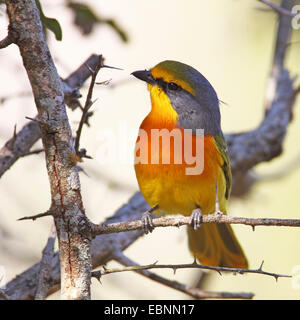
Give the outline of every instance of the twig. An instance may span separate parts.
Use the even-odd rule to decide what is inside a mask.
[[[8,140],[0,150],[0,177],[20,158],[27,154],[36,141],[40,140],[41,134],[39,124],[37,121],[30,121],[29,123],[25,124],[23,128],[17,133],[14,139],[14,150],[10,149],[13,139]],[[99,57],[95,55],[91,55],[85,62],[66,79],[64,81],[71,87],[81,87],[87,78],[91,75],[89,69],[88,71],[85,65],[88,64],[91,68],[95,68]]]
[[[37,290],[35,296],[35,300],[44,300],[47,296],[47,294],[52,285],[52,280],[51,276],[52,264],[54,253],[54,247],[56,236],[56,230],[54,222],[51,227],[50,234],[48,238],[47,243],[43,251],[40,266],[39,278],[37,286]]]
[[[6,48],[8,46],[13,43],[15,42],[13,41],[15,41],[11,35],[12,34],[8,34],[4,39],[0,41],[0,49]]]
[[[284,15],[290,17],[294,17],[298,15],[292,12],[273,3],[269,1],[265,0],[258,0],[261,2],[270,7],[276,12],[279,14]]]
[[[198,264],[195,259],[194,262],[190,264],[163,265],[160,265],[156,262],[152,264],[140,266],[141,265],[131,265],[121,268],[109,268],[103,267],[103,270],[96,271],[95,276],[100,277],[107,274],[123,272],[128,271],[136,271],[154,269],[172,269],[174,273],[179,269],[198,269],[215,271],[222,275],[221,271],[222,272],[231,272],[235,274],[244,274],[251,273],[260,274],[268,276],[274,277],[277,282],[277,278],[284,277],[291,278],[291,275],[280,274],[268,272],[262,270],[263,262],[261,264],[259,268],[255,269],[245,269],[224,267],[220,267],[204,265]]]
[[[18,221],[27,220],[33,220],[33,221],[39,218],[47,216],[53,216],[54,214],[54,212],[49,211],[35,215],[31,216],[26,216],[18,219]]]
[[[92,75],[90,84],[87,96],[84,107],[82,111],[82,115],[80,120],[76,134],[75,145],[75,150],[77,154],[79,150],[80,138],[82,130],[84,124],[87,123],[88,119],[92,114],[88,112],[93,103],[92,102],[92,98],[93,90],[95,83],[97,75],[100,70],[103,66],[103,62],[104,60],[102,56],[103,55],[99,55],[97,64],[95,70],[92,70],[90,66],[86,65],[90,71]]]
[[[191,287],[174,280],[170,280],[160,276],[147,270],[139,270],[137,269],[133,271],[138,273],[152,280],[176,290],[186,294],[196,299],[206,299],[210,298],[215,299],[252,299],[254,295],[253,293],[239,292],[215,292],[202,290],[198,288]],[[114,253],[113,258],[121,264],[126,267],[131,266],[139,267],[136,263],[123,254],[120,250]]]
[[[202,223],[219,223],[242,224],[252,226],[253,230],[257,226],[281,226],[296,227],[300,227],[300,219],[285,219],[263,218],[249,218],[228,216],[223,214],[213,213],[215,214],[203,215],[202,219]],[[119,222],[108,224],[92,225],[94,235],[113,233],[136,230],[142,228],[142,224],[141,220],[134,220],[136,221],[124,222]],[[190,225],[190,217],[173,217],[169,218],[165,217],[157,218],[152,220],[154,227],[179,227],[185,225]]]
[[[38,149],[30,151],[23,155],[23,157],[29,156],[30,155],[39,154],[45,151],[43,150],[45,149],[41,148],[39,149]]]

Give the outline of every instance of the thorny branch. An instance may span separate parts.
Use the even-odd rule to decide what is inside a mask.
[[[180,283],[174,280],[170,280],[144,269],[135,269],[134,267],[133,271],[146,277],[152,280],[164,285],[181,292],[196,299],[205,299],[209,298],[216,299],[252,299],[254,295],[253,293],[239,292],[215,292],[203,290]],[[113,256],[114,260],[127,267],[138,266],[136,263],[124,255],[122,251],[116,251]],[[100,281],[99,271],[96,271],[91,274],[95,277]]]
[[[23,128],[18,132],[9,140],[8,140],[0,150],[0,177],[20,158],[26,155],[30,152],[31,147],[40,139],[41,135],[39,124],[35,121],[30,121],[29,123],[25,124]],[[67,86],[71,88],[76,89],[80,88],[83,84],[91,75],[90,71],[86,68],[86,64],[90,66],[90,68],[95,68],[97,64],[98,59],[98,55],[91,55],[84,63],[67,78],[65,79],[63,83],[67,83]],[[65,94],[65,100],[72,101],[73,105],[75,100],[76,102],[78,98]],[[13,149],[12,146],[12,141],[13,142]]]
[[[61,79],[59,77],[46,42],[37,6],[35,0],[20,0],[10,1],[6,0],[6,4],[9,21],[9,29],[14,31],[17,35],[16,40],[32,89],[38,113],[38,117],[34,119],[40,127],[42,140],[45,152],[46,162],[51,192],[51,204],[50,211],[55,213],[54,218],[58,237],[62,287],[61,294],[62,299],[90,299],[90,284],[91,258],[90,254],[91,236],[82,201],[78,171],[76,167],[69,160],[69,155],[74,152],[71,129],[69,124],[64,101],[64,91]]]
[[[107,268],[103,266],[102,270],[94,271],[91,275],[99,280],[101,277],[108,274],[123,272],[128,271],[137,271],[153,269],[172,269],[175,274],[178,269],[199,269],[206,270],[215,271],[222,275],[222,272],[231,272],[234,274],[243,274],[252,273],[264,275],[274,277],[276,281],[281,277],[290,278],[291,276],[289,275],[273,273],[262,270],[263,262],[261,264],[259,268],[255,269],[246,269],[223,267],[217,267],[198,264],[195,259],[194,262],[189,264],[183,264],[161,265],[156,262],[148,265],[138,266],[140,265],[131,265],[121,268]]]
[[[75,145],[75,149],[77,155],[79,151],[79,146],[82,129],[84,124],[88,124],[89,117],[93,114],[89,112],[89,110],[93,104],[92,99],[93,90],[95,83],[97,75],[100,70],[103,66],[103,59],[102,55],[99,55],[97,64],[95,69],[93,70],[90,66],[86,65],[86,67],[90,70],[92,77],[91,75],[91,80],[86,100],[84,107],[82,110],[82,114],[76,134]]]
[[[253,230],[257,226],[281,226],[296,227],[300,227],[300,219],[284,219],[262,218],[249,218],[228,216],[223,214],[215,213],[214,214],[202,215],[202,223],[218,223],[241,224],[252,226]],[[93,234],[95,235],[111,233],[116,233],[120,232],[137,230],[142,228],[142,223],[140,219],[135,221],[123,222],[108,224],[93,225]],[[160,217],[152,220],[154,227],[170,227],[168,226],[179,227],[185,225],[190,225],[190,217]]]
[[[51,274],[52,265],[54,254],[54,247],[56,236],[56,231],[54,223],[53,223],[51,228],[49,237],[47,241],[47,243],[43,251],[40,265],[40,269],[38,281],[37,290],[35,296],[35,300],[44,300],[46,297],[48,292],[52,285],[51,282],[52,281]]]

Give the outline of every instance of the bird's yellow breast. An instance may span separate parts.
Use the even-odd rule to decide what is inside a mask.
[[[200,206],[203,214],[214,212],[216,200],[216,183],[218,183],[218,188],[220,207],[222,211],[226,211],[226,202],[224,197],[226,182],[221,167],[223,164],[223,160],[219,153],[212,136],[205,136],[203,152],[204,165],[202,173],[198,175],[186,175],[186,168],[192,167],[184,161],[184,155],[181,156],[182,164],[177,164],[174,159],[178,150],[175,146],[174,140],[170,140],[170,164],[162,164],[162,153],[164,146],[161,139],[153,149],[153,144],[151,140],[151,130],[156,129],[163,129],[172,130],[175,128],[182,131],[182,138],[181,142],[183,146],[181,152],[184,152],[184,135],[188,134],[180,128],[176,126],[177,118],[177,113],[172,107],[168,98],[158,87],[149,87],[151,95],[152,109],[151,111],[141,124],[140,129],[147,133],[145,137],[148,149],[148,163],[135,163],[135,170],[138,183],[143,196],[150,206],[159,205],[160,213],[190,215],[193,209]],[[192,149],[196,146],[198,137],[192,135]],[[153,164],[151,156],[155,155],[159,159],[157,164]],[[142,134],[137,140],[137,145],[141,145],[142,141],[140,141]],[[136,150],[136,156],[139,156],[139,150]]]

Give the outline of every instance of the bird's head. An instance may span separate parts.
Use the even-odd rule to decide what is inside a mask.
[[[177,116],[177,121],[179,126],[186,129],[204,129],[207,134],[218,134],[220,131],[220,120],[219,101],[216,93],[214,89],[207,79],[199,72],[191,66],[175,61],[168,60],[160,63],[149,70],[136,71],[131,74],[137,78],[146,82],[150,91],[152,101],[152,105],[161,106],[165,106],[167,102],[171,108],[162,108],[171,112],[175,111]]]

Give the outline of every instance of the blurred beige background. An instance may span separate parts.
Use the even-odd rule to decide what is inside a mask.
[[[89,176],[81,175],[82,191],[87,214],[92,221],[99,222],[111,215],[138,189],[132,164],[100,165],[96,158],[101,144],[99,135],[104,128],[117,131],[120,121],[126,122],[129,131],[136,132],[140,123],[150,109],[149,97],[145,85],[133,79],[130,75],[132,71],[148,68],[165,59],[179,60],[195,67],[212,83],[220,99],[228,103],[221,105],[223,132],[228,133],[248,130],[257,126],[262,119],[265,87],[272,56],[276,21],[276,14],[256,10],[265,7],[254,0],[237,1],[233,0],[188,1],[178,0],[127,1],[119,0],[88,1],[101,15],[114,18],[129,33],[130,41],[125,45],[112,29],[106,26],[98,27],[91,36],[84,37],[72,26],[72,14],[64,8],[62,0],[41,0],[46,16],[58,18],[63,30],[63,41],[59,42],[49,33],[49,45],[61,77],[65,77],[76,68],[92,53],[103,53],[108,65],[120,67],[125,71],[102,70],[98,77],[99,81],[110,79],[118,86],[95,87],[94,97],[99,99],[93,107],[96,111],[89,128],[84,128],[81,143],[95,159],[84,161],[83,168]],[[34,155],[20,160],[1,178],[0,185],[0,263],[7,270],[6,279],[10,279],[39,260],[51,226],[51,218],[44,218],[34,222],[28,221],[16,222],[18,218],[43,212],[48,209],[50,201],[49,185],[43,155]],[[300,230],[295,228],[273,227],[257,227],[255,231],[245,226],[233,226],[249,259],[251,268],[257,268],[264,259],[264,269],[272,272],[292,274],[293,267],[300,264]],[[281,178],[259,183],[245,199],[231,201],[228,212],[234,216],[288,218],[299,218],[299,192],[300,166],[296,166],[290,173]],[[0,98],[24,92],[29,96],[10,99],[0,106],[0,146],[12,136],[14,124],[19,130],[26,121],[25,116],[33,117],[36,113],[27,78],[16,45],[0,51]],[[149,264],[157,260],[161,263],[185,263],[193,261],[187,249],[187,239],[184,228],[156,229],[152,234],[141,238],[124,253],[140,264]],[[132,273],[104,276],[102,286],[93,279],[92,294],[94,299],[185,299],[189,297]],[[293,288],[291,279],[275,279],[260,275],[224,275],[212,274],[205,288],[214,291],[255,292],[255,299],[299,299],[300,291]],[[300,99],[294,109],[294,119],[290,126],[284,144],[284,152],[280,157],[269,163],[259,165],[256,170],[260,175],[274,174],[288,168],[300,155],[299,145],[300,131]],[[300,32],[294,32],[293,43],[288,52],[287,64],[293,75],[300,74]],[[171,271],[156,271],[171,279],[194,285],[198,274],[197,270],[178,270],[175,277]],[[0,22],[0,39],[5,37],[7,23],[5,14],[1,11]],[[69,111],[70,121],[75,129],[81,113]],[[127,144],[133,150],[134,142],[130,139]],[[82,91],[84,98],[87,92],[86,87]]]

